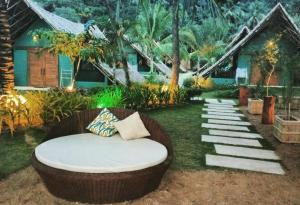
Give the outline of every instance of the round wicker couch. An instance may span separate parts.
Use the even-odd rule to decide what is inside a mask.
[[[135,199],[141,197],[154,190],[158,187],[164,174],[172,162],[173,152],[170,139],[158,123],[152,119],[140,113],[141,118],[151,135],[150,139],[158,142],[164,145],[168,151],[168,156],[165,161],[155,166],[140,170],[128,172],[114,173],[86,173],[74,172],[50,167],[38,161],[34,152],[32,156],[32,164],[42,179],[50,193],[57,197],[72,201],[88,203],[109,203],[120,202]],[[88,132],[85,128],[99,113],[101,109],[95,109],[75,113],[72,117],[68,118],[53,126],[49,129],[46,140],[63,136]],[[110,111],[120,119],[123,119],[135,112],[135,111],[123,109],[110,109]]]

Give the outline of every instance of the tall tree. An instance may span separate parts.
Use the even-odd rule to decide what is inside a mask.
[[[126,43],[124,38],[124,34],[128,28],[128,22],[121,18],[120,10],[121,4],[120,0],[117,1],[116,10],[115,12],[110,5],[110,4],[109,0],[106,0],[106,6],[109,14],[111,26],[107,33],[106,37],[107,37],[109,42],[110,42],[108,46],[105,50],[106,50],[106,58],[111,59],[109,63],[110,64],[111,64],[115,70],[116,64],[120,65],[123,69],[125,74],[126,84],[129,88],[131,86],[131,82],[129,72],[129,68],[127,60],[128,56],[128,53],[126,49]]]
[[[150,68],[152,73],[154,69],[153,66],[153,62],[155,58],[158,54],[157,53],[158,42],[160,43],[169,33],[171,29],[170,22],[171,24],[171,16],[169,12],[162,3],[153,3],[149,0],[139,0],[139,13],[136,18],[135,23],[129,30],[128,34],[130,38],[133,42],[137,42],[137,43],[150,58],[151,63]]]
[[[170,83],[171,87],[174,87],[178,85],[179,75],[180,60],[179,36],[179,0],[172,0],[172,9],[173,17],[172,28],[173,42],[173,46],[172,65],[172,72],[171,81]]]
[[[8,20],[7,9],[7,5],[4,0],[1,0],[0,5],[0,31],[1,29],[0,36],[0,91],[3,90],[1,91],[5,94],[11,93],[9,92],[14,89],[14,72],[13,68],[12,49],[12,44],[10,30],[10,26]]]

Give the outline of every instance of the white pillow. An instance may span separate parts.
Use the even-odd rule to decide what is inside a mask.
[[[113,124],[120,134],[123,139],[126,140],[136,139],[146,137],[151,135],[145,127],[142,121],[138,112],[136,112],[134,113],[123,120],[116,122],[113,123]]]

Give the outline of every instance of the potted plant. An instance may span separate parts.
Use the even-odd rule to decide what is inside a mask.
[[[260,115],[262,114],[263,106],[263,101],[260,97],[262,96],[262,87],[260,83],[259,82],[255,88],[251,90],[251,98],[248,98],[248,111],[250,114],[257,115],[255,114]]]
[[[261,69],[262,67],[262,72],[264,77],[266,89],[266,96],[264,96],[263,104],[262,121],[263,124],[273,124],[274,122],[275,110],[275,96],[270,96],[269,93],[269,88],[272,77],[276,70],[278,69],[277,64],[279,60],[279,48],[278,43],[280,39],[281,35],[279,35],[273,38],[272,38],[265,43],[262,55],[260,60],[262,64]]]
[[[285,111],[284,114],[278,115],[275,116],[275,121],[273,127],[273,134],[280,142],[291,143],[300,143],[300,119],[296,117],[291,114],[291,106],[293,102],[294,94],[295,90],[293,86],[293,77],[298,76],[296,72],[299,71],[300,66],[298,62],[298,68],[296,68],[297,66],[298,58],[294,57],[291,58],[287,57],[285,59],[286,62],[290,62],[289,71],[285,75],[287,78],[287,82],[286,82],[284,87],[283,88],[283,92],[282,96],[284,108]]]

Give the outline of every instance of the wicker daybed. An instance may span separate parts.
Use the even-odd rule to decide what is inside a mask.
[[[134,171],[115,173],[91,173],[75,172],[54,168],[40,162],[34,152],[32,156],[32,164],[42,179],[50,193],[57,197],[71,201],[75,201],[87,203],[109,203],[120,202],[135,199],[141,197],[154,190],[158,187],[164,174],[170,165],[173,157],[173,152],[171,142],[168,136],[157,122],[142,114],[140,114],[141,118],[151,135],[149,139],[156,141],[165,146],[167,150],[167,158],[161,163],[157,165],[143,169]],[[101,109],[95,109],[93,110],[88,110],[76,113],[71,117],[62,121],[50,129],[47,134],[47,140],[59,137],[88,132],[85,128],[99,113]],[[120,119],[123,119],[135,112],[131,110],[121,109],[110,109],[112,113]]]

